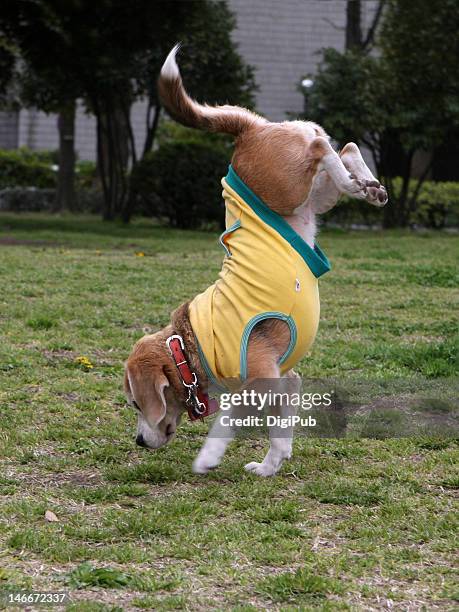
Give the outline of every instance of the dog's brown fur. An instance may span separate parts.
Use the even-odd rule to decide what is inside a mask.
[[[241,178],[268,206],[280,215],[289,215],[306,200],[319,162],[325,152],[325,132],[318,126],[312,125],[317,137],[308,142],[306,135],[292,121],[292,123],[272,124],[250,128],[237,138],[232,162],[233,168]]]
[[[228,105],[213,107],[199,104],[188,96],[179,73],[168,74],[162,72],[158,81],[158,92],[164,106],[170,115],[179,122],[187,126],[208,131],[227,133],[235,137],[235,148],[231,163],[237,174],[267,205],[280,214],[289,215],[306,200],[319,161],[328,150],[328,137],[324,130],[316,124],[309,122],[310,135],[302,129],[304,122],[271,123],[257,114],[242,108]]]
[[[328,137],[321,127],[311,122],[296,121],[273,123],[246,109],[229,105],[214,107],[200,104],[190,98],[184,88],[175,60],[176,47],[165,61],[158,83],[158,92],[163,105],[171,116],[184,125],[214,132],[228,133],[235,137],[235,147],[232,162],[233,168],[245,183],[272,209],[283,216],[300,234],[310,222],[315,230],[314,213],[327,211],[336,203],[340,190],[378,205],[383,202],[384,190],[368,171],[364,181],[356,180],[345,161],[348,157],[358,170],[366,167],[356,146],[351,143],[342,152],[346,154],[341,161],[330,145]],[[208,381],[199,359],[195,338],[188,315],[188,304],[183,304],[172,315],[171,324],[155,334],[142,338],[135,346],[126,364],[125,388],[129,399],[140,405],[141,416],[153,430],[164,428],[149,446],[158,447],[170,439],[166,429],[179,420],[180,413],[184,411],[186,394],[166,345],[167,336],[178,333],[184,340],[189,361],[202,386],[207,386]],[[272,378],[280,376],[278,362],[290,342],[290,333],[286,324],[278,320],[267,320],[255,327],[250,336],[248,347],[248,377]],[[176,420],[170,415],[165,396],[175,405]],[[309,202],[309,195],[323,196],[320,202]],[[322,179],[314,183],[320,167]]]
[[[185,401],[186,395],[184,388],[166,345],[167,338],[173,334],[178,334],[183,338],[191,368],[196,374],[201,385],[206,388],[209,382],[206,372],[202,367],[194,334],[190,322],[187,302],[178,307],[171,315],[171,324],[154,334],[145,336],[136,343],[126,365],[124,380],[125,392],[132,393],[129,378],[134,381],[139,390],[137,394],[145,398],[148,405],[157,404],[157,397],[152,401],[152,394],[156,396],[157,392],[151,382],[165,375],[176,395],[181,401]],[[250,338],[248,349],[248,370],[253,378],[258,364],[263,363],[266,356],[267,344],[269,348],[268,354],[281,355],[285,352],[290,340],[290,333],[287,326],[281,321],[273,319],[261,322],[256,328]],[[155,420],[159,419],[159,415],[156,411],[154,415]]]

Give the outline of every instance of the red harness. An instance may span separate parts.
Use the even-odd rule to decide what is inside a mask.
[[[207,393],[203,392],[199,385],[196,373],[192,371],[186,358],[183,338],[178,335],[172,335],[165,341],[177,368],[183,385],[188,389],[188,397],[186,401],[189,418],[193,421],[216,413],[219,409],[219,405],[217,400],[209,397]]]

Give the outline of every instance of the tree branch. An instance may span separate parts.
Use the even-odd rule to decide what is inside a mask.
[[[372,24],[369,29],[366,37],[362,44],[362,50],[366,51],[373,43],[374,37],[381,18],[384,6],[385,6],[386,0],[380,0],[373,20]]]
[[[343,31],[345,30],[345,27],[341,26],[339,26],[334,23],[329,19],[325,17],[324,16],[323,21],[324,21],[330,25],[336,30]]]
[[[414,205],[416,202],[420,189],[422,185],[425,181],[430,170],[431,170],[433,163],[433,154],[423,171],[419,177],[415,188],[409,200],[408,207],[410,212],[414,212]]]
[[[136,164],[137,158],[136,149],[135,136],[132,125],[130,113],[130,109],[129,104],[122,103],[122,110],[126,124],[129,142],[131,151],[132,165]]]
[[[152,122],[150,121],[151,117],[151,110],[153,107],[150,102],[148,109],[147,114],[147,132],[146,136],[142,156],[142,160],[145,156],[152,148],[158,125],[161,111],[161,106],[158,102],[154,107],[155,110]]]

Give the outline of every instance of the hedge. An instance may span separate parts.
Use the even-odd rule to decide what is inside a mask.
[[[230,156],[229,151],[222,145],[218,143],[193,140],[184,140],[176,142],[168,142],[149,154],[134,167],[131,176],[131,186],[141,199],[141,213],[148,215],[166,219],[171,226],[181,228],[191,228],[204,227],[217,224],[222,228],[224,223],[224,208],[221,196],[221,178],[226,175]]]
[[[52,167],[54,162],[51,152],[33,152],[26,149],[20,149],[16,150],[0,150],[0,189],[22,187],[33,187],[43,189],[55,188],[56,184],[56,173]]]
[[[24,188],[51,189],[56,189],[58,156],[57,151],[35,151],[25,148],[14,150],[0,150],[0,189],[24,187]],[[76,161],[76,190],[92,187],[96,177],[96,166],[94,162],[88,161]]]
[[[231,147],[228,139],[190,131],[173,131],[169,128],[161,133],[160,146],[134,167],[131,174],[131,184],[138,197],[138,212],[165,220],[174,227],[191,228],[224,225],[224,208],[222,203],[220,180],[226,173],[231,154]],[[0,207],[4,210],[46,210],[56,183],[57,152],[20,150],[0,150]],[[425,181],[420,191],[416,209],[411,213],[410,225],[435,228],[454,227],[459,226],[459,183]],[[343,197],[339,205],[323,217],[324,224],[354,225],[358,224],[369,226],[381,223],[381,211],[364,202]],[[102,199],[97,185],[96,166],[92,161],[78,161],[76,167],[77,210],[100,212]],[[400,189],[401,181],[395,180],[395,187]],[[415,189],[416,181],[412,180],[410,190]]]
[[[416,209],[410,214],[409,225],[418,226],[440,229],[459,226],[459,182],[444,182],[424,181],[418,196]],[[338,205],[324,216],[324,223],[336,223],[341,225],[360,224],[368,226],[381,223],[381,210],[363,201],[353,199],[346,196],[341,198]],[[411,180],[408,192],[413,192],[417,184],[417,180]],[[401,189],[401,179],[394,179],[395,190]],[[391,205],[390,200],[387,205]]]

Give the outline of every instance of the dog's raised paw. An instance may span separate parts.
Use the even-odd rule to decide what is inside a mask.
[[[277,470],[276,470],[271,466],[264,463],[251,462],[243,466],[245,470],[256,474],[260,476],[267,477],[275,475]]]
[[[364,199],[371,204],[380,207],[384,206],[388,202],[387,190],[376,180],[359,179],[355,174],[351,173],[349,175],[349,182],[343,190],[352,196],[360,199]]]
[[[350,173],[347,180],[341,187],[342,192],[347,194],[353,197],[361,199],[366,199],[368,196],[367,181],[360,179],[354,174]]]
[[[366,200],[370,203],[376,206],[381,207],[385,205],[388,200],[388,196],[385,187],[380,184],[378,180],[373,180],[369,181],[365,181],[366,185],[367,193]]]

